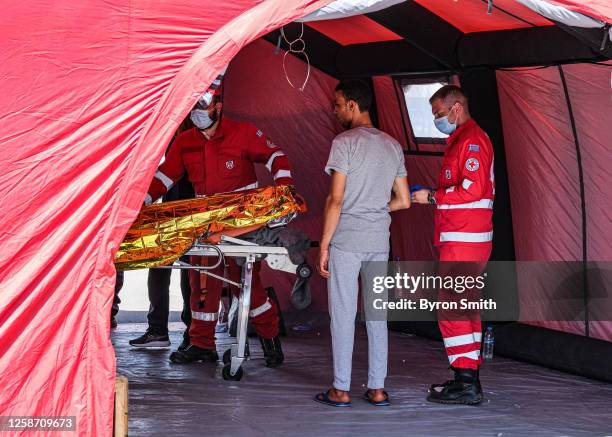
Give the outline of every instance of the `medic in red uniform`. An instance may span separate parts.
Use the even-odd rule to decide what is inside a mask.
[[[487,135],[470,116],[467,98],[459,87],[452,85],[445,85],[430,98],[436,127],[448,136],[437,190],[420,190],[413,193],[413,202],[435,205],[435,243],[440,251],[441,270],[452,267],[452,262],[471,262],[461,268],[470,270],[469,275],[479,275],[485,267],[491,252],[493,231],[492,212],[495,190],[493,164],[493,148]],[[476,404],[482,401],[482,392],[478,372],[481,363],[480,352],[482,330],[479,310],[466,311],[459,317],[445,317],[438,312],[439,325],[451,367],[455,373],[455,378],[443,384],[431,386],[428,401],[443,403]]]
[[[145,203],[150,203],[165,194],[170,187],[186,173],[194,188],[196,197],[251,189],[258,186],[254,163],[262,163],[273,174],[275,184],[293,185],[288,159],[281,149],[266,137],[261,130],[250,124],[236,121],[221,116],[222,108],[221,97],[221,74],[205,94],[200,98],[190,117],[195,127],[180,134],[171,145],[163,163],[159,167],[149,188]],[[192,321],[190,329],[191,344],[185,349],[172,353],[169,359],[175,363],[187,363],[197,361],[207,361],[216,362],[218,358],[215,345],[215,332],[222,289],[228,284],[214,278],[190,271]],[[275,302],[269,299],[262,285],[257,264],[253,272],[250,319],[261,339],[267,366],[278,367],[284,359],[278,334],[279,318]],[[239,283],[241,278],[241,268],[229,258],[226,272],[222,266],[211,272]],[[231,290],[236,294],[239,290],[232,285]],[[202,257],[203,263],[208,258]]]

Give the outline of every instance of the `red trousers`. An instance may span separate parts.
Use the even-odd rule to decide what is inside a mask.
[[[480,355],[482,332],[480,310],[465,310],[454,311],[438,311],[438,323],[444,342],[450,365],[456,368],[477,369],[482,361]],[[439,247],[440,276],[478,276],[483,272],[491,252],[491,244],[486,244],[469,246],[451,245],[446,244]],[[461,292],[445,290],[440,292],[439,301],[458,301],[462,298],[478,301],[479,292],[475,290],[463,290]],[[452,262],[461,262],[456,264]]]
[[[229,288],[235,296],[239,295],[238,287],[196,271],[190,271],[191,296],[190,303],[192,315],[192,320],[189,332],[192,344],[201,348],[215,350],[215,327],[217,322],[221,296],[223,288]],[[252,276],[251,301],[249,317],[259,336],[268,339],[277,336],[279,323],[278,310],[274,301],[269,299],[260,279],[260,263],[255,263]],[[222,265],[212,270],[214,274],[225,277],[233,281],[241,283],[242,268],[236,264],[235,260],[231,258],[226,258],[227,267]],[[193,265],[208,265],[210,258],[206,257],[190,257]]]

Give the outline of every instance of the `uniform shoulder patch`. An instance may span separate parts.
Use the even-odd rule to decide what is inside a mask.
[[[480,150],[480,149],[479,145],[475,144],[469,144],[468,151],[479,152]]]
[[[479,168],[479,163],[478,159],[474,158],[470,158],[466,160],[465,166],[468,171],[473,172],[478,170]]]

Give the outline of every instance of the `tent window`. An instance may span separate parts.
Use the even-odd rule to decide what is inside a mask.
[[[438,75],[426,77],[399,77],[395,79],[395,87],[398,103],[401,107],[401,117],[408,144],[407,154],[413,154],[442,155],[447,137],[436,129],[433,120],[429,99],[441,86],[448,84],[458,84],[458,77],[450,75]]]
[[[447,136],[436,129],[433,120],[429,98],[447,82],[433,82],[435,83],[412,84],[403,84],[402,89],[408,113],[408,117],[415,137],[418,143],[426,139],[428,143],[432,139],[445,139]]]

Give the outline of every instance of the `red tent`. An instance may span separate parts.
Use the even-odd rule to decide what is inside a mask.
[[[108,334],[114,276],[113,255],[142,204],[145,192],[171,136],[196,99],[218,73],[244,46],[263,36],[236,57],[228,72],[227,109],[233,115],[255,121],[286,147],[297,174],[297,183],[311,188],[305,193],[312,208],[301,224],[315,239],[319,230],[320,203],[326,184],[321,172],[335,126],[328,120],[326,96],[338,77],[373,77],[380,126],[404,141],[410,178],[432,180],[439,158],[439,145],[416,137],[397,98],[402,82],[398,77],[448,77],[476,90],[483,76],[473,72],[482,68],[497,97],[480,111],[497,103],[503,125],[496,138],[505,145],[506,207],[496,212],[502,232],[510,228],[510,237],[499,237],[500,260],[512,249],[518,259],[562,259],[600,261],[612,259],[607,239],[612,225],[605,188],[611,161],[609,148],[610,126],[592,113],[608,114],[610,41],[605,38],[612,18],[612,4],[603,0],[584,2],[561,0],[541,2],[601,23],[600,27],[587,28],[565,24],[557,14],[546,17],[516,0],[420,0],[390,3],[392,7],[344,18],[306,22],[303,37],[313,69],[305,93],[285,87],[280,56],[273,55],[282,25],[290,39],[303,25],[293,22],[329,4],[330,0],[295,0],[192,2],[62,2],[4,2],[5,22],[0,26],[3,86],[0,137],[2,144],[0,196],[5,210],[0,217],[0,240],[5,258],[0,267],[0,366],[2,373],[0,416],[76,416],[79,435],[108,435],[111,427],[115,369],[114,354]],[[396,217],[393,226],[395,256],[427,258],[431,253],[424,238],[405,221],[427,218],[416,209]],[[612,342],[611,324],[586,322],[594,335]],[[287,73],[297,82],[307,65],[289,56]],[[517,237],[532,232],[534,222],[546,229],[528,240]],[[507,70],[511,68],[568,64],[574,65],[544,69]],[[585,323],[562,327],[565,331],[584,332]],[[324,307],[322,291],[314,292],[318,307]],[[534,197],[520,195],[529,187]]]

